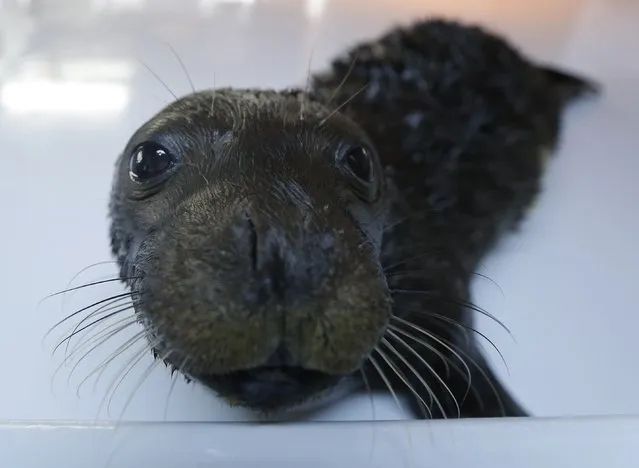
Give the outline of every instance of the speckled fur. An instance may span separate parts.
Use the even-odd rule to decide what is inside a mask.
[[[516,227],[540,191],[545,153],[552,152],[559,141],[561,113],[570,100],[596,88],[582,79],[531,63],[500,38],[475,27],[435,20],[395,29],[378,40],[356,46],[324,73],[314,76],[309,94],[298,91],[221,90],[198,93],[174,102],[144,125],[131,139],[120,158],[110,205],[112,247],[128,285],[139,293],[137,310],[160,357],[237,403],[248,404],[232,392],[220,390],[217,379],[228,372],[260,365],[286,340],[288,360],[334,376],[357,375],[361,366],[373,386],[387,385],[366,359],[376,346],[384,355],[374,353],[396,391],[409,393],[406,381],[428,405],[430,417],[518,416],[526,414],[493,375],[468,330],[473,328],[469,286],[478,263],[506,231]],[[240,214],[257,206],[260,234],[267,238],[269,222],[280,227],[272,243],[280,250],[294,293],[292,303],[247,301],[258,288],[242,259],[248,248]],[[328,156],[342,139],[373,145],[379,156],[379,169],[384,171],[383,198],[374,204],[356,203]],[[139,194],[127,178],[127,157],[138,142],[155,137],[183,156],[183,167],[159,194]],[[309,384],[308,398],[326,391],[328,383]],[[437,336],[433,341],[400,320],[408,321]],[[389,329],[390,301],[399,331]],[[434,404],[423,383],[428,383],[440,405]],[[467,393],[467,364],[473,388]],[[416,404],[416,415],[424,415]]]

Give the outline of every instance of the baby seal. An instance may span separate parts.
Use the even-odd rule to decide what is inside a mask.
[[[110,205],[112,250],[156,357],[191,379],[212,389],[228,402],[271,414],[322,396],[347,377],[413,397],[416,417],[482,417],[527,415],[489,369],[473,336],[472,314],[481,311],[470,303],[469,287],[478,263],[506,231],[516,227],[540,191],[545,155],[558,146],[561,114],[570,101],[597,88],[587,80],[531,62],[500,38],[480,28],[443,20],[426,20],[395,29],[375,41],[358,44],[323,73],[313,76],[309,90],[220,89],[196,92],[172,102],[135,132],[118,159]]]

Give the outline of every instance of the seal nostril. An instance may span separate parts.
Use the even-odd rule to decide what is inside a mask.
[[[282,250],[278,236],[272,228],[263,229],[259,221],[248,213],[244,211],[242,220],[236,231],[239,237],[246,264],[252,270],[250,274],[253,280],[247,284],[259,298],[258,302],[264,302],[273,297],[283,298],[287,284],[286,277],[286,262],[283,257]]]
[[[252,264],[253,270],[258,270],[258,238],[255,226],[251,218],[247,215],[248,232],[250,249],[250,253]]]

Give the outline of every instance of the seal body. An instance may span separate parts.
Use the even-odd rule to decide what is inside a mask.
[[[472,331],[472,314],[481,312],[470,303],[469,285],[480,260],[498,242],[502,234],[517,227],[541,189],[542,177],[547,158],[559,143],[562,113],[568,103],[580,96],[597,92],[596,85],[579,77],[531,62],[503,39],[480,28],[447,21],[433,20],[394,30],[375,41],[359,44],[332,64],[330,72],[315,77],[314,91],[324,99],[331,99],[340,111],[354,119],[372,138],[386,170],[391,208],[389,227],[384,236],[383,262],[393,294],[394,315],[402,319],[386,345],[386,357],[393,362],[387,373],[395,388],[407,387],[437,394],[440,403],[429,410],[440,417],[461,413],[466,416],[523,415],[524,411],[516,404],[491,373],[473,340],[467,341]],[[429,376],[427,389],[418,376]],[[449,364],[436,357],[444,353]],[[446,380],[432,377],[447,373]]]
[[[472,327],[472,314],[480,312],[470,301],[469,286],[479,262],[505,232],[516,227],[539,192],[546,157],[559,143],[561,112],[572,99],[596,88],[581,78],[532,63],[502,39],[479,28],[446,21],[430,20],[393,30],[375,41],[360,44],[333,62],[328,72],[315,75],[309,91],[214,90],[191,94],[169,105],[136,132],[119,158],[110,206],[112,250],[121,267],[121,277],[132,288],[138,314],[156,355],[187,376],[209,386],[231,402],[263,411],[276,411],[319,396],[346,378],[358,378],[370,386],[382,386],[412,396],[416,414],[427,417],[522,416],[525,412],[496,379],[481,354]]]

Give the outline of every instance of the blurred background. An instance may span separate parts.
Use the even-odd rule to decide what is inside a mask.
[[[146,355],[117,385],[136,350],[118,356],[102,375],[91,373],[128,339],[123,335],[90,355],[71,375],[72,366],[61,367],[65,351],[50,355],[64,328],[42,342],[49,327],[74,310],[119,290],[114,285],[91,289],[39,303],[49,293],[72,286],[114,276],[108,247],[106,210],[115,158],[135,129],[174,97],[191,92],[190,84],[170,48],[177,52],[196,88],[227,86],[288,87],[305,83],[308,72],[322,70],[331,58],[359,40],[369,40],[393,26],[433,14],[480,23],[507,37],[530,56],[602,81],[606,93],[600,99],[578,105],[567,114],[563,145],[546,178],[547,190],[523,230],[487,260],[482,272],[495,282],[477,279],[475,301],[504,321],[513,332],[516,342],[495,326],[480,320],[480,328],[497,344],[507,360],[508,368],[487,348],[499,375],[533,414],[544,416],[639,413],[637,365],[639,317],[635,293],[639,274],[638,223],[639,122],[639,2],[631,0],[232,0],[0,0],[0,250],[0,355],[3,359],[0,392],[0,419],[27,419],[238,420],[249,416],[226,407],[207,391],[173,378]],[[314,416],[319,419],[372,419],[371,404],[366,396],[352,396]],[[382,395],[376,402],[376,419],[405,417]],[[92,374],[77,396],[81,382]]]

